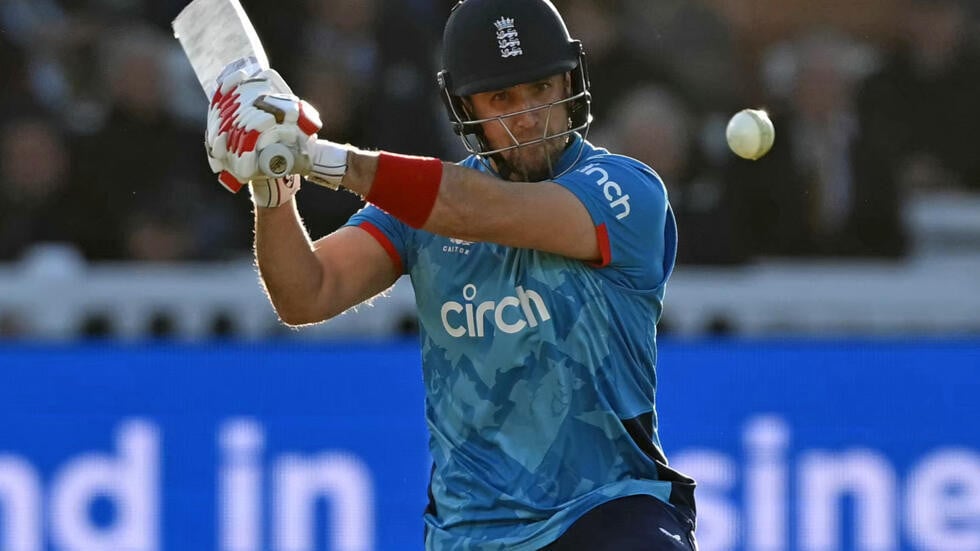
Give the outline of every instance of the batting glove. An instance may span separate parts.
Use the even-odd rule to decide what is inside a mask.
[[[277,122],[277,126],[261,134],[258,140],[257,148],[264,152],[269,145],[278,144],[286,146],[292,154],[294,165],[289,168],[290,172],[300,174],[312,182],[335,190],[339,188],[347,169],[348,154],[354,147],[339,144],[326,140],[317,140],[316,132],[322,127],[317,111],[304,100],[292,95],[278,94],[272,94],[258,97],[254,103],[255,108],[273,116]],[[295,133],[294,128],[300,131]]]
[[[315,134],[321,125],[317,111],[292,95],[289,88],[276,71],[269,69],[249,76],[245,70],[234,71],[222,80],[210,104],[205,138],[209,164],[214,172],[219,173],[219,182],[231,191],[236,193],[248,180],[269,178],[260,167],[260,157],[264,149],[273,144],[279,144],[290,151],[305,150],[301,144],[315,139]],[[256,105],[264,105],[264,110]]]
[[[301,179],[297,174],[284,177],[254,180],[249,183],[249,188],[252,200],[256,207],[267,208],[274,208],[290,202],[300,187]]]

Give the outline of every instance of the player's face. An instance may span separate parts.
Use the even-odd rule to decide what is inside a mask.
[[[508,176],[515,181],[539,181],[551,176],[552,170],[564,150],[569,136],[549,137],[567,131],[569,125],[567,104],[549,105],[568,97],[570,93],[570,76],[565,73],[499,90],[479,93],[470,97],[470,106],[476,119],[495,118],[482,124],[485,137],[491,150],[521,145],[501,153],[514,172]],[[524,145],[535,141],[540,143]]]

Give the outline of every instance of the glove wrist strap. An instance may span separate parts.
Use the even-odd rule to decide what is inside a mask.
[[[348,153],[352,150],[351,146],[338,144],[325,140],[316,140],[308,150],[310,169],[306,178],[315,183],[335,190],[339,188],[348,168]]]

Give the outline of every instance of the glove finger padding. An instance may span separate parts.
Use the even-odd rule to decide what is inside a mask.
[[[291,94],[289,87],[275,70],[269,69],[250,74],[244,69],[230,70],[241,65],[238,60],[226,67],[228,74],[221,79],[209,105],[205,138],[210,147],[209,154],[220,161],[228,151],[236,151],[239,143],[241,131],[234,132],[235,128],[251,122],[247,130],[254,130],[261,124],[256,121],[267,118],[254,113],[255,120],[244,120],[245,115],[253,113],[252,105],[257,97],[270,94]],[[235,147],[217,147],[218,140],[229,134],[236,136],[234,140]],[[254,70],[254,66],[250,66],[250,70]]]
[[[293,95],[292,90],[278,72],[273,69],[266,69],[257,74],[254,78],[257,80],[261,80],[266,81],[271,88],[271,93],[280,94]]]
[[[212,101],[212,105],[218,102],[222,99],[228,96],[231,91],[239,86],[249,75],[245,70],[239,69],[229,74],[221,80],[216,94]]]
[[[323,127],[318,111],[307,102],[295,96],[289,96],[278,94],[271,94],[258,97],[254,103],[255,107],[274,116],[277,123],[296,125],[307,137],[315,134]]]
[[[310,136],[315,135],[322,128],[323,124],[318,111],[306,101],[301,99],[300,102],[300,115],[297,124],[303,132]]]
[[[228,190],[237,191],[248,181],[265,181],[272,168],[259,167],[260,152],[272,145],[281,144],[293,152],[297,167],[310,167],[309,149],[322,125],[318,112],[311,105],[294,95],[279,74],[271,68],[251,74],[232,65],[226,68],[228,75],[221,80],[209,107],[205,139],[209,165],[214,173],[220,173],[219,180]],[[273,197],[272,203],[281,203]]]
[[[274,144],[281,144],[293,151],[295,156],[300,157],[307,155],[307,146],[311,140],[315,140],[316,132],[320,126],[318,115],[314,109],[294,96],[264,96],[257,99],[253,107],[242,109],[241,115],[228,133],[227,144],[228,156],[225,163],[239,179],[254,179],[261,176],[262,167],[258,166],[258,156],[262,150]],[[216,144],[220,145],[220,140],[216,140]]]
[[[273,115],[257,110],[250,110],[243,114],[242,119],[229,134],[227,147],[230,154],[241,156],[245,153],[254,151],[260,135],[275,128],[276,124]]]
[[[268,130],[263,132],[259,135],[254,149],[260,152],[265,148],[275,143],[280,143],[292,149],[298,149],[299,145],[293,132],[284,132],[282,126],[276,125]]]

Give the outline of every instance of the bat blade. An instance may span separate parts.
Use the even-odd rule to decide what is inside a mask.
[[[223,68],[236,61],[236,69],[250,64],[263,69],[270,68],[267,56],[251,22],[238,0],[195,0],[184,8],[172,23],[175,36],[179,41],[208,99],[213,96]]]

